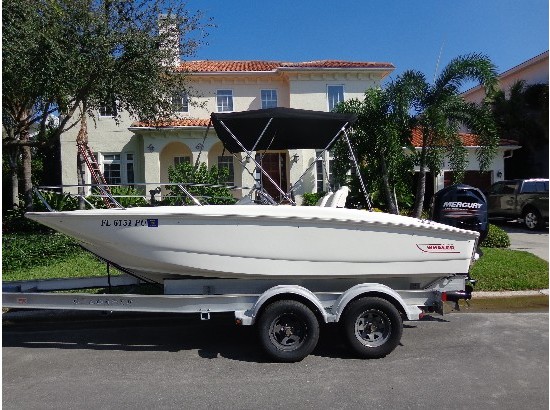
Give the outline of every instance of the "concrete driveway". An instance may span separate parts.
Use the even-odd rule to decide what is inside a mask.
[[[549,262],[549,233],[548,229],[537,231],[530,231],[524,228],[519,223],[508,222],[510,223],[500,223],[497,225],[507,232],[510,238],[511,244],[510,249],[527,251]]]

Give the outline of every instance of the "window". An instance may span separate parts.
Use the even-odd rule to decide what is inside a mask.
[[[271,108],[277,107],[277,91],[275,90],[261,90],[261,107],[262,109]]]
[[[324,192],[333,191],[336,189],[333,172],[332,170],[334,162],[334,157],[331,152],[327,151],[320,159],[316,161],[316,192]],[[318,149],[315,154],[317,158],[322,151]]]
[[[232,90],[218,90],[216,94],[217,108],[217,112],[229,112],[233,111],[233,95]]]
[[[175,112],[183,112],[188,113],[189,111],[189,103],[188,96],[186,93],[182,92],[177,92],[172,94],[171,100],[172,108]]]
[[[329,111],[333,111],[338,104],[339,103],[344,101],[344,85],[328,85],[327,88],[328,103],[328,107]]]
[[[233,157],[231,156],[218,156],[218,168],[219,170],[223,169],[227,169],[228,171],[228,175],[222,180],[220,180],[220,183],[224,183],[227,185],[234,185],[234,174]]]
[[[522,193],[533,193],[544,192],[548,192],[548,182],[542,181],[525,181],[522,188]]]
[[[178,157],[174,157],[174,166],[176,166],[182,163],[186,163],[190,164],[191,162],[191,157],[189,156],[176,156]]]
[[[131,184],[135,182],[134,175],[134,159],[133,154],[127,153],[119,153],[117,154],[100,154],[100,160],[106,182],[108,185]]]

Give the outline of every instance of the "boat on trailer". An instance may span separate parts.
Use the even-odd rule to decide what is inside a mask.
[[[94,209],[63,212],[28,212],[27,217],[76,239],[83,247],[126,272],[148,281],[162,283],[167,279],[187,277],[243,279],[248,278],[356,278],[364,281],[400,278],[420,287],[448,274],[467,274],[475,254],[479,233],[425,220],[390,214],[343,208],[348,190],[346,186],[318,201],[320,206],[260,205],[249,200],[247,205],[163,206],[155,207]],[[262,166],[254,159],[253,151],[306,148],[328,150],[341,135],[349,143],[347,131],[356,118],[352,115],[277,108],[273,109],[223,114],[212,114],[212,123],[227,150],[234,154],[244,152],[260,171]],[[292,192],[280,192],[287,202],[294,204]]]

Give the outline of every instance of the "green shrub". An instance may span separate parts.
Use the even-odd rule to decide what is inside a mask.
[[[489,229],[487,237],[482,241],[481,246],[492,248],[506,248],[510,246],[510,240],[508,234],[503,230],[497,226],[489,223]]]
[[[236,201],[233,197],[229,188],[224,185],[229,177],[229,172],[228,168],[214,166],[209,169],[205,163],[202,163],[196,168],[191,164],[183,162],[173,167],[171,165],[168,171],[170,183],[195,184],[205,184],[201,186],[188,185],[187,188],[189,192],[203,202],[210,204],[234,204]],[[170,198],[167,199],[168,204],[175,205],[192,205],[193,201],[185,195],[179,187],[175,186],[170,188]]]
[[[321,197],[322,198],[325,194],[325,192],[316,192],[314,193],[304,193],[302,197],[302,206],[315,206]]]
[[[69,194],[65,193],[61,193],[50,191],[40,191],[40,194],[53,210],[60,211],[69,211],[78,209],[78,198]],[[49,211],[45,205],[39,197],[35,194],[33,203],[35,211]]]
[[[139,190],[130,186],[113,186],[109,188],[111,194],[120,204],[120,205],[126,208],[137,207],[142,207],[149,206],[147,200],[143,197],[143,193]],[[86,199],[96,208],[105,208],[105,204],[97,189],[95,195],[89,196]]]
[[[25,212],[24,208],[20,207],[18,208],[6,210],[2,218],[2,232],[3,236],[8,233],[25,232],[51,232],[51,229],[41,224],[24,217]]]

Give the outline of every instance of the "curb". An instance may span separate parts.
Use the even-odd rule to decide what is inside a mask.
[[[536,296],[549,295],[549,289],[544,289],[540,290],[516,291],[496,291],[492,292],[488,291],[477,291],[479,292],[474,291],[472,294],[472,299],[495,298],[506,298],[517,297]]]

